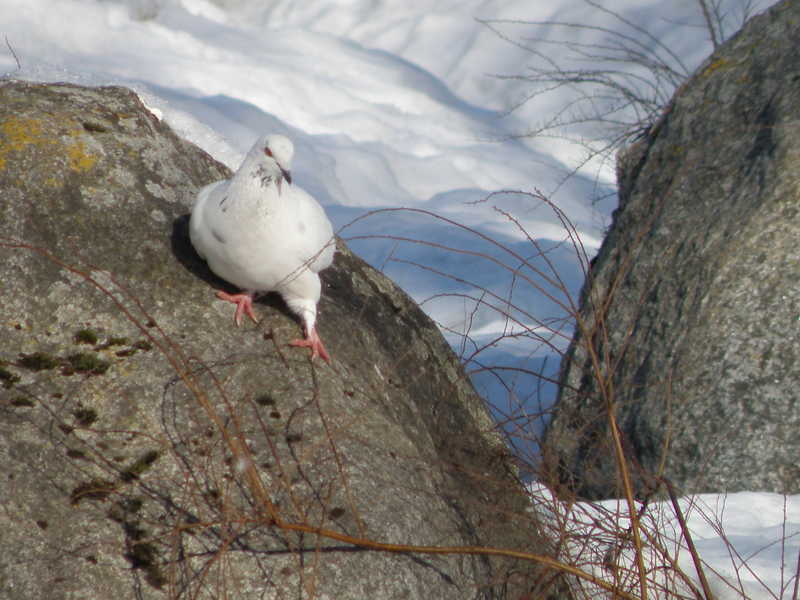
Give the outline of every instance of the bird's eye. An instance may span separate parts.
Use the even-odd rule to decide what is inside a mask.
[[[273,157],[272,151],[271,151],[269,147],[265,147],[264,150],[265,155],[270,156],[268,157]]]

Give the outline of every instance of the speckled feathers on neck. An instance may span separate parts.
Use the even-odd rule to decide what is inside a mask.
[[[278,134],[270,134],[261,137],[251,148],[244,160],[240,168],[231,180],[231,185],[235,188],[247,188],[256,185],[267,190],[274,182],[280,195],[283,190],[284,183],[291,185],[292,181],[291,170],[291,164],[294,153],[293,143],[285,136]]]

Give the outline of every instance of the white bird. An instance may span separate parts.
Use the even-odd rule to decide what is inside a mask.
[[[256,322],[252,307],[253,295],[257,292],[278,291],[291,310],[301,318],[306,338],[293,341],[290,345],[309,347],[313,357],[320,356],[329,363],[330,359],[316,330],[317,305],[322,290],[318,273],[332,263],[335,249],[332,226],[323,209],[314,198],[300,188],[292,185],[290,166],[294,151],[293,143],[285,136],[274,134],[261,137],[249,151],[238,171],[229,179],[216,182],[201,189],[194,204],[190,220],[190,238],[194,247],[216,275],[240,288],[242,293],[232,295],[219,290],[216,297],[236,304],[235,323],[240,326],[243,312]]]

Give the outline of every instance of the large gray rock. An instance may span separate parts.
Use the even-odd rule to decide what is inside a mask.
[[[600,380],[607,379],[639,492],[646,493],[660,470],[686,492],[760,490],[794,494],[800,492],[800,367],[796,361],[800,339],[800,245],[800,46],[800,3],[785,1],[755,19],[702,65],[692,79],[677,92],[661,121],[639,142],[622,154],[619,167],[620,205],[584,290],[580,315],[584,323],[562,365],[562,391],[546,441],[548,467],[553,478],[584,497],[606,497],[620,494]],[[600,379],[590,359],[593,353],[601,359]]]
[[[286,345],[301,329],[277,297],[258,302],[261,324],[233,328],[231,305],[215,300],[212,288],[222,286],[193,251],[186,237],[186,214],[198,187],[227,174],[224,167],[176,136],[125,89],[6,82],[0,85],[0,333],[0,498],[0,600],[89,598],[242,598],[429,599],[500,598],[552,580],[527,563],[483,556],[380,553],[314,533],[314,527],[378,542],[441,546],[481,545],[547,552],[491,421],[436,327],[397,287],[341,246],[334,266],[325,272],[319,329],[334,359],[332,366],[310,362],[308,351]]]

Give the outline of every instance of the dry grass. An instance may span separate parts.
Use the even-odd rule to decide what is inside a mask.
[[[170,332],[164,331],[132,292],[115,277],[98,277],[95,270],[74,266],[43,249],[6,238],[0,246],[10,251],[37,254],[102,293],[169,366],[175,376],[164,393],[164,418],[161,431],[100,431],[90,422],[79,424],[53,412],[56,422],[69,430],[72,447],[76,449],[70,465],[85,483],[72,491],[72,503],[101,502],[111,506],[108,513],[125,531],[122,553],[134,568],[132,574],[163,590],[169,598],[238,597],[243,570],[261,569],[276,598],[285,596],[281,586],[291,579],[304,598],[320,597],[326,587],[319,570],[329,552],[362,552],[424,557],[433,556],[484,555],[544,566],[564,576],[576,598],[715,598],[711,583],[722,585],[698,556],[672,487],[656,473],[651,475],[672,498],[676,525],[670,530],[634,496],[629,474],[637,467],[622,445],[615,414],[614,364],[592,346],[584,349],[590,354],[601,405],[611,433],[611,447],[624,496],[615,507],[559,499],[549,491],[546,477],[529,487],[530,511],[513,517],[537,529],[543,522],[556,551],[548,554],[501,547],[424,545],[372,537],[366,524],[371,515],[359,508],[341,450],[349,418],[334,418],[319,399],[319,387],[312,370],[306,411],[314,414],[321,432],[312,446],[276,442],[275,427],[265,416],[263,398],[231,399],[225,378],[236,368],[235,361],[212,364],[186,354]],[[506,335],[562,355],[573,322],[585,341],[608,335],[601,309],[589,319],[582,318],[578,304],[552,254],[555,247],[570,248],[581,276],[591,277],[590,259],[575,227],[557,206],[540,194],[516,192],[553,213],[565,232],[562,242],[545,244],[528,233],[517,217],[497,207],[517,237],[526,240],[530,250],[525,253],[471,227],[428,211],[396,209],[456,230],[472,241],[465,248],[411,237],[385,236],[400,245],[424,245],[441,252],[481,261],[507,274],[513,286],[529,286],[563,313],[542,318],[515,298],[453,274],[404,259],[398,250],[387,262],[401,262],[473,289],[457,295],[473,303],[473,310],[495,312],[509,325]],[[517,453],[522,472],[537,478],[542,464],[535,452],[550,406],[518,402],[514,380],[521,366],[486,362],[492,343],[470,339],[469,318],[463,336],[462,355],[472,373],[489,373],[507,388],[513,428],[498,424],[512,447],[523,447],[529,454]],[[116,465],[98,445],[104,439],[128,436],[155,450],[135,464]],[[322,488],[306,484],[316,461],[323,461],[332,475]],[[160,509],[141,514],[136,498],[145,498]],[[164,481],[141,476],[156,461]],[[352,527],[347,533],[335,523],[345,513],[352,515]],[[269,449],[270,465],[266,471],[264,456],[252,450],[256,446]],[[358,223],[387,212],[377,210],[360,218]],[[524,375],[550,377],[531,368]],[[691,569],[679,556],[691,556]],[[347,239],[348,227],[339,232]]]

